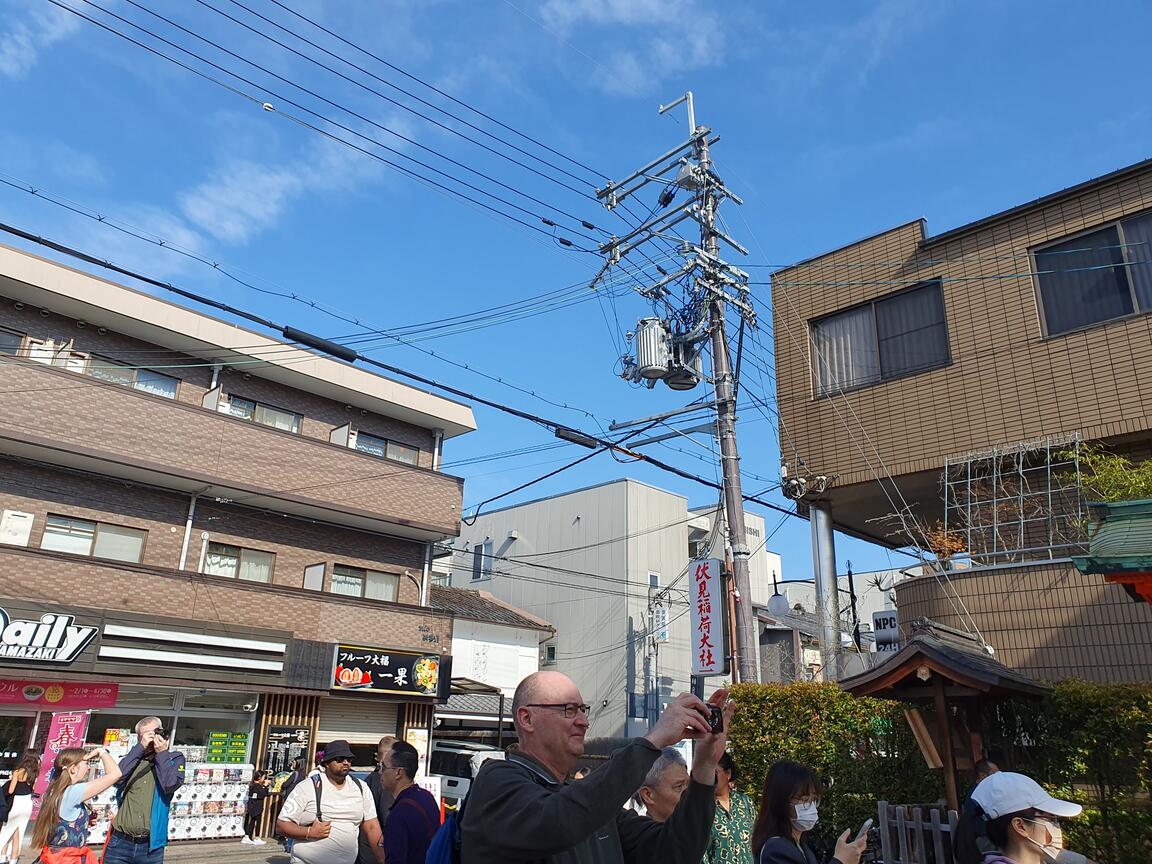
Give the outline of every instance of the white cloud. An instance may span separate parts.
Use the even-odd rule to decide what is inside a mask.
[[[636,26],[681,21],[687,25],[701,17],[708,17],[694,0],[547,0],[540,9],[543,20],[550,25],[566,31],[579,24]]]
[[[0,16],[0,61],[0,74],[13,79],[21,78],[29,72],[43,51],[77,31],[82,23],[81,19],[66,10],[44,3],[33,3],[26,0],[14,0],[4,4],[5,8]]]

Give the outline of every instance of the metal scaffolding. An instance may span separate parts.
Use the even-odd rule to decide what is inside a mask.
[[[946,533],[963,538],[965,551],[955,558],[968,558],[974,566],[1068,557],[1086,546],[1084,499],[1082,495],[1080,453],[1082,444],[1078,434],[1064,437],[1049,437],[946,458],[943,476],[945,507],[944,526]]]

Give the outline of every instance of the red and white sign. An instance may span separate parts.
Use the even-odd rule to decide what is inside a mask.
[[[40,772],[34,784],[34,791],[36,795],[33,800],[34,817],[38,813],[41,797],[49,785],[49,776],[52,770],[56,756],[62,750],[69,748],[83,747],[90,717],[90,713],[86,711],[79,712],[53,713],[41,761]]]
[[[110,708],[115,706],[118,693],[118,685],[114,683],[87,684],[41,680],[17,679],[0,679],[0,705],[7,704],[29,705],[52,709]]]
[[[718,559],[695,560],[690,564],[691,586],[689,599],[691,628],[692,674],[698,676],[726,675],[726,659],[727,653],[724,636],[723,617],[725,613],[725,602],[723,586],[724,563]]]

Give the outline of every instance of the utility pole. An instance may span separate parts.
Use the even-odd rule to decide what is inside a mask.
[[[692,92],[659,109],[661,114],[683,103],[687,108],[690,139],[624,179],[597,190],[597,196],[610,210],[652,182],[664,185],[656,206],[669,208],[622,236],[599,246],[608,259],[593,283],[593,287],[613,265],[643,244],[659,239],[673,242],[686,263],[673,273],[655,265],[662,277],[637,290],[652,303],[655,317],[640,320],[635,333],[635,356],[625,355],[623,377],[653,387],[659,379],[675,390],[689,390],[703,379],[700,359],[705,342],[710,344],[716,416],[723,480],[724,506],[736,605],[735,639],[738,681],[756,682],[758,643],[752,613],[749,568],[750,549],[747,542],[736,432],[734,385],[725,324],[726,307],[735,307],[752,327],[756,316],[748,298],[748,275],[720,258],[720,241],[746,256],[748,250],[716,228],[717,207],[725,198],[742,205],[742,201],[727,189],[713,168],[708,147],[718,141],[707,127],[696,125]],[[675,226],[688,219],[698,222],[700,239],[698,247],[671,232]],[[680,206],[670,206],[679,190],[692,193]],[[684,285],[686,295],[680,304],[669,286]]]

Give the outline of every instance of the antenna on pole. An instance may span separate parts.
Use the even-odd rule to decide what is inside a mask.
[[[666,105],[660,105],[657,112],[662,115],[683,103],[686,103],[689,132],[690,136],[695,133],[696,127],[694,110],[693,95],[691,91],[687,91],[685,94],[674,101]]]

